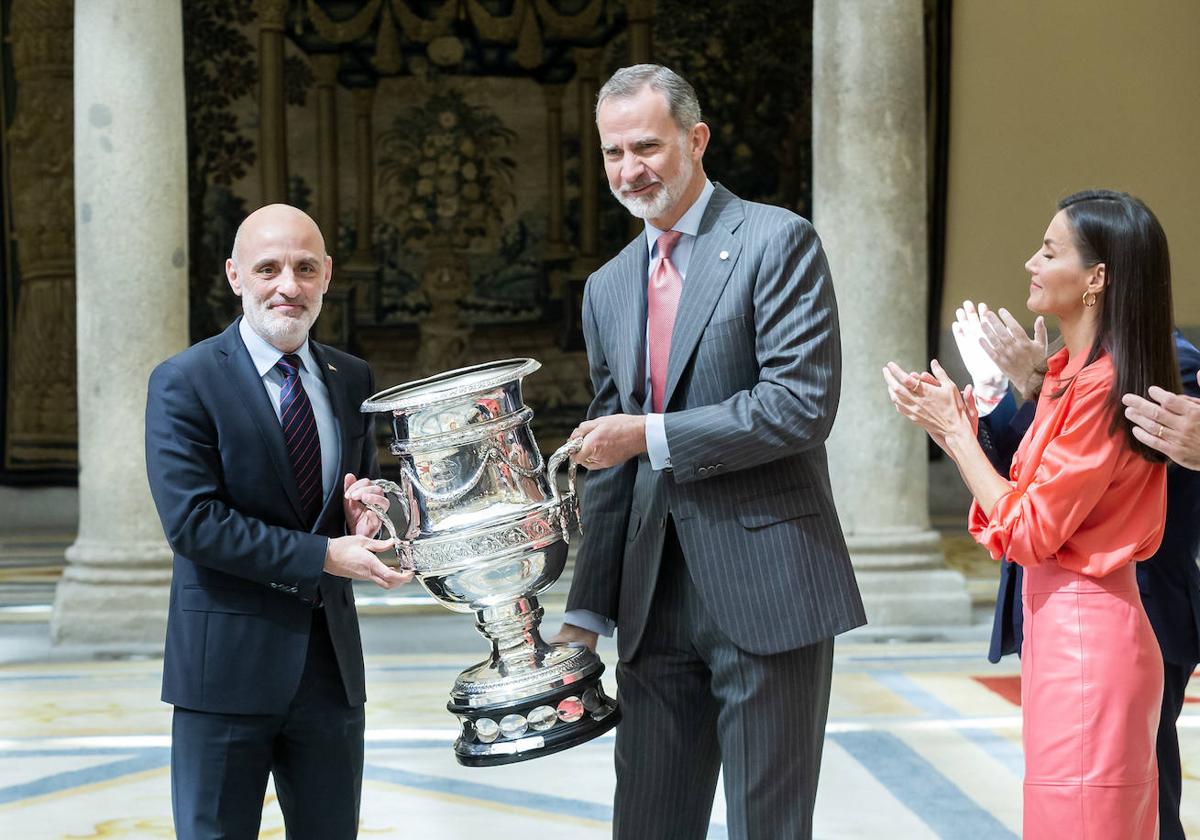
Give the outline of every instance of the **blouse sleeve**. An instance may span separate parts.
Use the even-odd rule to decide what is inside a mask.
[[[1120,428],[1110,434],[1111,415],[1107,400],[1112,385],[1109,377],[1080,381],[1087,374],[1081,374],[1070,393],[1062,398],[1071,400],[1060,432],[1047,443],[1028,482],[1018,481],[1017,488],[998,499],[989,517],[976,502],[972,504],[969,523],[970,534],[997,559],[1003,556],[1022,565],[1035,565],[1053,556],[1076,531],[1110,486],[1122,452],[1123,442]]]

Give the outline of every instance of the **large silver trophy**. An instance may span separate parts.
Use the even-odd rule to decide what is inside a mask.
[[[574,464],[568,458],[580,445],[572,440],[544,462],[529,426],[533,413],[522,401],[522,379],[542,366],[533,359],[511,359],[460,369],[385,390],[362,403],[362,412],[390,412],[395,436],[390,450],[400,460],[400,482],[379,479],[373,483],[399,499],[407,515],[407,529],[400,535],[389,516],[377,510],[396,543],[401,567],[413,569],[419,582],[440,604],[456,612],[475,612],[478,630],[492,643],[492,656],[458,675],[447,708],[458,717],[462,728],[453,748],[458,762],[470,766],[500,765],[550,754],[592,739],[614,726],[621,718],[615,702],[604,693],[600,678],[605,666],[593,652],[578,644],[547,644],[538,632],[543,613],[537,598],[557,580],[565,567],[571,526],[579,523]],[[568,493],[560,493],[557,473],[564,461],[568,463]]]

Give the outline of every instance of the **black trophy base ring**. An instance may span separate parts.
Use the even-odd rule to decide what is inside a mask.
[[[497,766],[529,760],[558,752],[588,741],[608,731],[620,721],[621,713],[615,701],[604,694],[600,679],[602,667],[593,674],[553,691],[505,703],[486,706],[469,706],[451,701],[446,708],[459,718],[463,730],[454,744],[455,757],[463,766],[480,767]]]

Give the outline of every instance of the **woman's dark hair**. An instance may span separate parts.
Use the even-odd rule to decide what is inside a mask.
[[[1059,202],[1058,208],[1066,213],[1076,247],[1085,265],[1104,264],[1106,283],[1096,305],[1100,307],[1098,333],[1084,365],[1091,364],[1103,350],[1108,352],[1114,365],[1115,381],[1109,399],[1112,414],[1110,433],[1122,427],[1130,447],[1143,458],[1159,463],[1168,460],[1164,455],[1140,443],[1133,435],[1133,424],[1125,418],[1121,398],[1124,393],[1144,395],[1152,384],[1179,393],[1181,386],[1172,333],[1173,323],[1168,240],[1157,218],[1142,201],[1125,193],[1107,190],[1087,190],[1070,195]]]

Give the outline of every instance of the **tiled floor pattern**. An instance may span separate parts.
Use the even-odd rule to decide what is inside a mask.
[[[1015,838],[1019,835],[1021,766],[1019,710],[1010,700],[1017,663],[988,666],[980,643],[931,644],[839,644],[817,815],[818,838]],[[0,666],[0,836],[14,840],[171,837],[168,761],[170,710],[157,701],[161,662],[145,661],[29,662]],[[541,760],[499,768],[466,769],[453,762],[448,746],[454,732],[443,703],[454,676],[469,660],[462,652],[368,656],[368,736],[361,837],[434,839],[607,838],[613,785],[611,736]],[[1181,725],[1185,759],[1185,806],[1189,827],[1200,831],[1200,707],[1190,704]],[[284,838],[282,819],[272,798],[268,797],[261,837]],[[709,837],[725,838],[723,803],[718,795]]]

